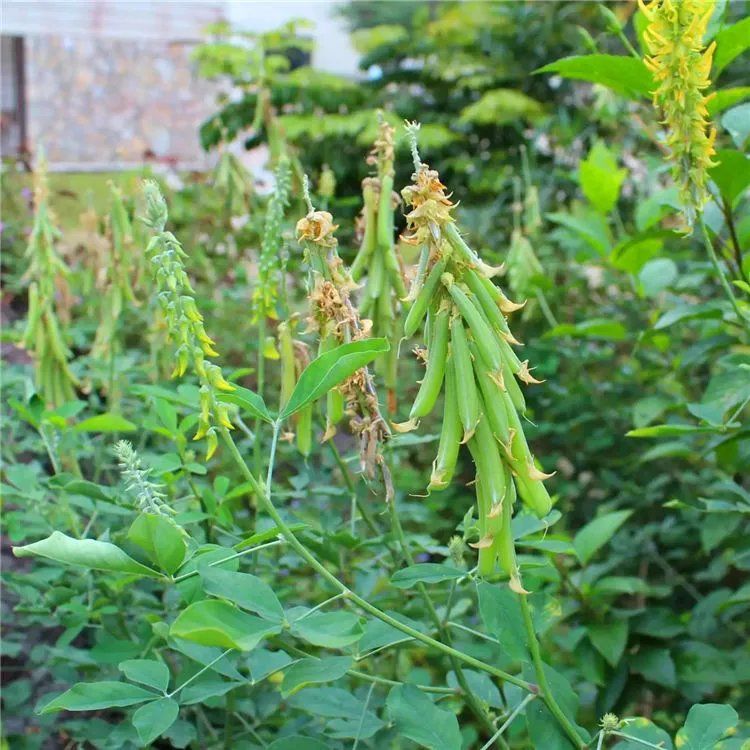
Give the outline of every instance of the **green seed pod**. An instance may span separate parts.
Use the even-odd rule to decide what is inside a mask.
[[[476,465],[478,474],[482,477],[489,501],[488,510],[502,502],[505,491],[505,477],[506,471],[500,452],[499,445],[493,435],[486,418],[482,416],[477,425],[476,431],[468,444]]]
[[[439,284],[447,263],[447,257],[443,256],[437,261],[428,275],[420,292],[408,313],[404,326],[404,335],[409,338],[417,331],[423,320]]]
[[[489,577],[494,571],[496,554],[495,545],[495,538],[489,528],[489,515],[491,504],[485,483],[479,473],[477,473],[475,484],[479,514],[478,525],[480,537],[478,541],[470,545],[478,550],[478,574],[483,577]]]
[[[492,377],[484,362],[474,352],[474,346],[472,342],[470,349],[474,355],[474,369],[483,405],[483,413],[487,417],[490,428],[496,439],[505,444],[509,438],[509,421],[504,399],[501,394],[497,383]]]
[[[494,372],[499,372],[502,365],[502,359],[500,355],[497,337],[490,328],[475,302],[454,282],[450,274],[444,274],[442,279],[459,311],[466,322],[472,333],[480,355],[490,369]]]
[[[472,360],[462,319],[459,315],[454,315],[451,321],[451,350],[455,369],[457,393],[458,410],[464,433],[462,442],[467,442],[472,436],[480,419],[480,409],[478,392],[474,376]]]
[[[501,510],[501,520],[499,533],[494,537],[493,549],[502,569],[510,577],[510,588],[518,593],[526,593],[521,584],[518,566],[516,559],[515,548],[512,530],[512,522],[513,508],[516,496],[516,490],[509,472],[506,476],[506,491]]]
[[[442,228],[446,238],[459,257],[471,268],[478,269],[479,273],[491,278],[501,272],[501,267],[493,267],[485,263],[481,259],[476,252],[472,250],[461,236],[455,224],[453,223],[447,223]]]
[[[503,360],[501,370],[503,378],[503,382],[505,389],[509,395],[514,407],[519,413],[524,414],[526,410],[526,405],[525,398],[513,374],[509,365]]]
[[[449,308],[445,305],[437,312],[428,348],[428,355],[426,371],[410,413],[410,421],[415,421],[429,414],[432,410],[440,392],[443,381],[448,348],[449,330]]]
[[[507,334],[511,334],[505,318],[487,285],[493,288],[495,288],[491,280],[478,274],[473,269],[466,269],[463,274],[463,278],[468,287],[479,303],[480,308],[493,328],[502,333]]]
[[[310,455],[312,444],[312,404],[309,404],[297,412],[296,437],[297,448],[301,454],[305,457]]]
[[[428,491],[445,489],[449,485],[454,473],[460,446],[462,427],[458,412],[455,371],[451,355],[446,362],[445,377],[444,407],[441,433],[437,456],[433,465]]]
[[[365,224],[363,238],[359,251],[350,268],[350,273],[353,280],[358,281],[367,267],[375,249],[376,243],[377,204],[375,187],[372,179],[368,178],[363,183],[364,215]]]
[[[386,270],[383,255],[378,247],[373,255],[369,269],[367,291],[368,296],[376,300],[380,297],[386,295]]]

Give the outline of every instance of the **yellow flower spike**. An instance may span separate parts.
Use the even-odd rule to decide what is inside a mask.
[[[210,428],[206,434],[207,440],[206,461],[209,461],[211,459],[218,447],[218,438],[216,432],[214,428]]]
[[[639,0],[639,4],[649,23],[643,37],[651,55],[644,60],[658,85],[653,92],[653,103],[663,114],[663,121],[668,130],[667,141],[673,166],[673,175],[679,189],[687,227],[691,226],[708,199],[707,172],[713,165],[715,132],[708,121],[706,103],[709,98],[703,92],[710,84],[709,77],[715,42],[704,48],[703,39],[715,3],[704,0],[653,0],[647,6],[643,0]]]

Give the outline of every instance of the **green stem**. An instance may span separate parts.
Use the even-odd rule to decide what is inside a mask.
[[[317,559],[299,540],[279,514],[274,504],[247,465],[234,442],[232,436],[226,428],[221,428],[222,436],[234,460],[260,500],[266,511],[278,527],[287,541],[301,557],[321,576],[364,611],[409,636],[449,656],[453,655],[464,663],[508,682],[530,692],[534,692],[532,685],[521,678],[496,668],[440,642],[403,623],[377,608],[351,590],[325,567]],[[274,426],[275,431],[281,430],[278,421]]]
[[[582,748],[586,746],[576,729],[564,713],[555,699],[550,687],[545,673],[538,640],[536,635],[526,594],[520,594],[519,599],[525,628],[529,647],[541,696],[550,711],[573,743],[576,748]]]
[[[357,670],[348,670],[347,674],[355,678],[364,680],[376,684],[380,684],[388,686],[397,686],[405,684],[405,683],[380,677],[375,675],[371,675]],[[414,685],[425,692],[448,695],[456,695],[459,691],[453,688],[423,685]]]
[[[646,747],[652,748],[655,750],[663,750],[663,746],[657,745],[650,742],[622,732],[616,731],[611,731],[609,734],[640,744]]]
[[[717,256],[706,225],[702,216],[699,221],[705,245],[710,258],[722,287],[736,314],[740,324],[750,331],[750,322],[740,309],[736,299]]]
[[[492,737],[480,750],[489,750],[494,742],[496,742],[515,719],[520,712],[525,708],[527,704],[537,697],[533,694],[527,695],[511,713],[506,720]]]
[[[466,699],[467,705],[488,734],[492,734],[494,727],[487,714],[475,696],[466,678],[461,665],[454,655],[449,657],[458,683]],[[420,582],[417,587],[432,620],[441,639],[450,646],[452,643],[450,633],[439,616],[432,600],[424,584]],[[404,557],[409,566],[415,565],[415,561],[408,546],[398,514],[395,497],[390,501],[390,510],[391,522]]]
[[[258,318],[257,337],[257,378],[256,389],[258,394],[263,398],[265,382],[265,362],[264,355],[266,332],[266,319],[262,308]],[[255,438],[253,447],[254,455],[254,470],[256,475],[260,475],[262,463],[261,437],[262,421],[260,418],[256,418],[255,425]]]
[[[228,649],[209,663],[179,686],[169,693],[166,693],[166,697],[171,698],[200,676],[210,669],[223,658],[230,653],[231,653],[232,649]]]

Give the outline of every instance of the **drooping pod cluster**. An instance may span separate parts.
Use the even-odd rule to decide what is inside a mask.
[[[527,408],[519,383],[537,383],[526,362],[519,359],[511,345],[518,345],[508,326],[506,315],[523,306],[510,301],[490,278],[499,270],[486,265],[462,238],[452,215],[453,205],[437,172],[420,162],[416,149],[416,126],[408,126],[416,165],[412,183],[401,192],[411,210],[407,215],[409,234],[403,239],[421,247],[419,267],[409,296],[414,300],[405,322],[405,336],[413,336],[424,323],[426,371],[406,423],[396,426],[402,431],[411,430],[435,408],[440,392],[444,392],[442,432],[428,490],[444,490],[452,480],[461,444],[466,444],[475,463],[479,537],[474,545],[479,551],[479,571],[483,576],[493,572],[496,559],[510,578],[512,586],[521,590],[510,527],[516,494],[540,518],[550,512],[551,500],[542,480],[550,477],[537,467],[524,434],[520,416]]]
[[[370,322],[361,318],[359,312],[351,300],[351,294],[357,287],[338,254],[335,233],[337,227],[330,212],[313,210],[305,181],[305,192],[309,210],[307,215],[298,221],[296,229],[298,239],[305,251],[305,258],[309,266],[308,293],[310,304],[309,328],[319,334],[319,354],[325,353],[338,345],[369,337],[371,328]],[[351,431],[360,440],[360,460],[362,471],[370,478],[374,477],[376,468],[380,470],[389,494],[391,482],[379,448],[389,433],[389,428],[382,416],[372,376],[366,366],[358,370],[339,386],[329,391],[326,397],[326,429],[321,441],[329,439],[335,434],[337,425],[347,415]]]
[[[358,283],[367,274],[361,290],[360,315],[372,320],[372,329],[375,336],[387,338],[391,343],[390,349],[376,361],[375,368],[382,376],[388,392],[389,411],[394,412],[396,407],[396,398],[399,327],[398,320],[401,307],[401,300],[407,293],[403,278],[401,264],[394,242],[394,212],[400,201],[398,195],[393,192],[394,172],[394,128],[381,117],[379,125],[379,135],[367,160],[368,164],[376,167],[376,176],[369,176],[362,182],[363,200],[364,204],[360,218],[361,240],[360,248],[350,268],[352,279]]]
[[[639,0],[640,7],[649,22],[643,37],[651,53],[644,61],[653,74],[657,86],[653,92],[653,104],[663,113],[674,176],[680,191],[686,223],[690,227],[708,199],[707,170],[715,164],[712,160],[716,131],[709,123],[705,89],[711,84],[709,79],[715,42],[704,48],[703,38],[716,3],[705,0]]]
[[[155,232],[146,249],[151,275],[157,286],[157,298],[166,320],[169,337],[176,346],[176,364],[171,377],[181,377],[190,367],[198,377],[200,385],[200,410],[198,428],[193,440],[207,439],[207,459],[212,456],[218,445],[217,425],[233,430],[226,406],[217,399],[217,391],[233,391],[234,387],[224,378],[221,368],[205,358],[218,356],[212,340],[205,331],[202,316],[198,310],[185,269],[186,254],[177,238],[165,228],[168,217],[166,202],[156,182],[149,180],[144,183],[146,211],[143,221]]]
[[[56,299],[57,295],[58,279],[65,279],[70,273],[55,248],[60,234],[54,223],[48,203],[49,194],[44,156],[40,156],[34,175],[34,201],[35,207],[34,222],[25,254],[29,262],[29,267],[24,277],[29,279],[27,324],[20,344],[34,355],[37,390],[48,405],[58,406],[74,397],[74,388],[80,384],[68,365],[72,354],[64,340],[60,325]]]

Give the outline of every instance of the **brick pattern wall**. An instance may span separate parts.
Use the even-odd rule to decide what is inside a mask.
[[[187,168],[207,167],[208,159],[200,147],[197,130],[201,122],[215,110],[215,86],[198,78],[190,59],[191,44],[155,40],[144,41],[88,36],[59,36],[46,34],[26,36],[28,125],[31,148],[43,144],[52,167],[86,170],[114,166],[138,166],[151,157]]]

